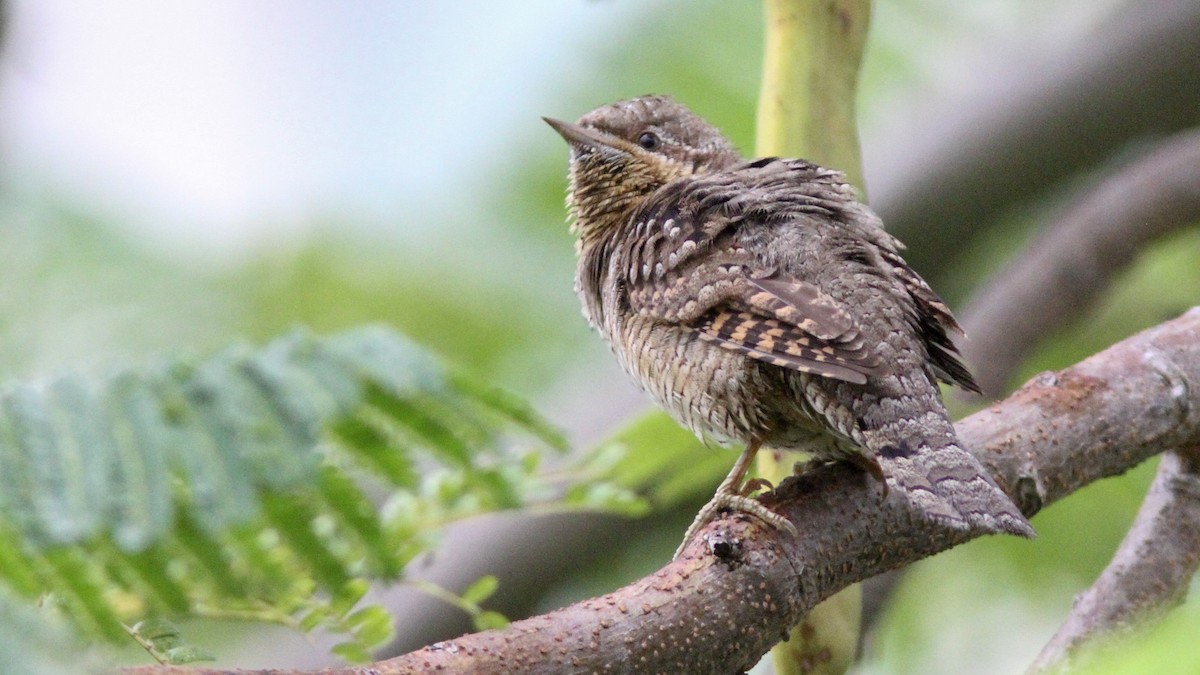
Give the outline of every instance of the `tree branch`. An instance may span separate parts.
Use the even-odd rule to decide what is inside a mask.
[[[716,520],[699,533],[680,558],[655,573],[613,593],[515,623],[508,628],[464,636],[364,668],[339,671],[348,673],[485,672],[561,673],[591,671],[725,673],[745,671],[809,609],[847,585],[964,543],[978,535],[939,528],[907,509],[898,494],[881,501],[877,483],[858,470],[839,464],[823,466],[788,480],[763,501],[797,525],[801,537],[794,540],[740,514]],[[1181,317],[1144,332],[1063,371],[1039,375],[1006,400],[961,421],[958,433],[1028,515],[1101,478],[1121,473],[1160,451],[1200,446],[1200,311],[1197,307]],[[185,672],[153,667],[129,671],[136,673]],[[189,668],[190,675],[216,672]]]
[[[1032,664],[1031,671],[1067,669],[1084,646],[1106,635],[1125,632],[1150,620],[1160,618],[1166,611],[1182,602],[1191,579],[1200,563],[1200,447],[1184,452],[1168,452],[1162,457],[1156,476],[1134,523],[1109,564],[1094,584],[1077,598],[1070,615]]]
[[[881,505],[876,486],[857,470],[831,465],[784,483],[769,502],[801,529],[799,541],[783,542],[779,534],[737,517],[714,522],[687,548],[683,557],[655,574],[614,593],[500,630],[442,643],[390,662],[386,665],[442,664],[457,672],[498,663],[490,659],[506,654],[506,668],[531,667],[530,672],[551,672],[626,664],[650,671],[727,673],[750,667],[786,627],[816,603],[850,583],[939,552],[973,537],[933,526],[890,500]],[[1189,447],[1200,439],[1200,309],[1146,332],[1058,374],[1039,377],[1009,399],[962,422],[959,433],[1029,514],[1095,480],[1122,472],[1164,448]]]
[[[964,344],[964,352],[986,394],[999,394],[1012,374],[1037,343],[1086,308],[1149,243],[1189,225],[1200,223],[1200,129],[1174,136],[1125,169],[1108,178],[1071,207],[1004,270],[967,306],[963,323],[972,339]]]

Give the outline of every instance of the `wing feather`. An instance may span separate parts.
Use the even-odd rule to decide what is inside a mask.
[[[834,345],[815,337],[796,327],[755,313],[743,311],[716,310],[702,318],[694,327],[700,338],[767,363],[796,371],[820,375],[863,385],[874,370],[860,354],[848,354]]]
[[[865,346],[860,332],[848,310],[814,284],[777,274],[736,244],[736,223],[716,216],[700,222],[689,218],[687,213],[675,212],[647,215],[638,225],[646,234],[643,245],[632,251],[624,283],[626,297],[635,312],[661,320],[677,323],[695,330],[700,338],[775,366],[861,384],[878,368],[878,360]],[[671,240],[683,243],[671,246]]]
[[[797,160],[762,161],[705,181],[678,181],[663,187],[634,215],[632,243],[622,259],[628,261],[621,287],[630,309],[642,315],[692,328],[700,338],[776,366],[862,384],[884,366],[869,348],[851,310],[813,283],[781,272],[756,255],[758,247],[741,239],[745,224],[768,218],[836,217],[846,198],[841,176]],[[914,301],[914,324],[928,347],[935,374],[971,389],[974,384],[947,333],[962,332],[945,305],[897,253],[899,244],[879,227],[863,225],[850,232],[875,249]],[[760,204],[771,200],[780,207],[764,214]],[[812,186],[810,191],[796,190],[798,185]]]

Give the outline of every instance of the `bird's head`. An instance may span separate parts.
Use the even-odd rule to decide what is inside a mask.
[[[643,198],[669,182],[684,176],[717,170],[740,162],[740,157],[730,142],[714,127],[682,105],[665,96],[645,96],[603,106],[590,112],[572,124],[549,118],[543,119],[570,144],[571,150],[568,202],[577,232],[584,243],[592,241],[626,220]]]

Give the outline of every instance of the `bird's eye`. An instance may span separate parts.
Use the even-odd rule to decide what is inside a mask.
[[[658,147],[660,141],[657,135],[651,132],[644,132],[637,138],[637,144],[642,148],[646,150],[653,150]]]

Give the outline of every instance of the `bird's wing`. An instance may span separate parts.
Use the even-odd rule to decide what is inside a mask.
[[[878,358],[868,350],[850,312],[818,286],[766,267],[764,263],[738,243],[737,230],[748,214],[734,215],[721,199],[720,183],[681,185],[672,189],[686,194],[673,194],[671,189],[655,196],[635,217],[635,233],[620,259],[628,262],[628,268],[617,271],[631,309],[640,314],[692,328],[700,338],[775,366],[861,384],[880,367]],[[729,192],[748,202],[745,186],[730,186]]]
[[[891,266],[894,276],[900,280],[914,301],[917,319],[916,324],[928,350],[932,367],[938,378],[950,384],[957,384],[972,392],[982,393],[981,389],[961,360],[958,349],[950,337],[951,334],[966,335],[946,304],[941,299],[917,273],[911,269],[898,253],[884,250],[881,254],[882,259]]]
[[[700,338],[767,363],[801,372],[811,373],[864,385],[869,376],[875,373],[879,363],[857,343],[857,348],[847,349],[845,345],[820,339],[792,324],[752,311],[719,308],[704,316],[692,325]]]

